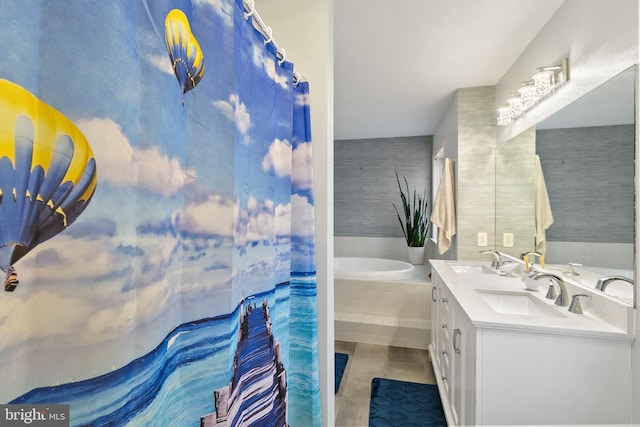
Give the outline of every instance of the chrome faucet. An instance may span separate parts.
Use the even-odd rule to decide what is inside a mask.
[[[631,285],[635,285],[633,280],[623,276],[608,276],[610,277],[605,277],[601,278],[598,280],[596,285],[596,289],[604,292],[606,288],[611,282],[616,281],[624,281],[631,284]]]
[[[555,282],[558,286],[560,292],[555,301],[555,304],[559,306],[568,306],[568,293],[565,286],[564,281],[561,277],[555,274],[549,273],[540,273],[533,276],[533,279],[538,280],[544,278],[550,278],[550,288],[547,294],[547,298],[551,299],[555,298],[555,294],[553,291],[553,283]]]
[[[480,254],[490,254],[494,257],[493,258],[491,266],[492,268],[497,269],[502,265],[502,262],[501,257],[498,251],[494,250],[485,250],[480,252],[482,253]]]

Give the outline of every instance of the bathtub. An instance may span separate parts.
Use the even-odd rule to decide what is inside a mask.
[[[342,341],[359,342],[422,349],[427,349],[431,334],[431,283],[427,276],[424,266],[417,266],[401,261],[377,258],[347,257],[336,257],[334,263],[335,268],[334,299],[335,338]]]
[[[336,257],[334,260],[335,277],[341,279],[381,280],[398,280],[407,279],[413,277],[416,267],[404,261],[378,258],[354,257]]]

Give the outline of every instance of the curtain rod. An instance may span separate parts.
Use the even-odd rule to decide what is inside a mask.
[[[285,49],[279,46],[273,36],[272,28],[266,25],[255,8],[254,0],[243,0],[243,6],[245,10],[244,15],[245,21],[252,17],[252,22],[254,26],[261,34],[264,38],[264,45],[271,43],[274,47],[279,66],[285,61]],[[293,74],[293,82],[295,87],[300,81],[305,81],[306,79],[298,73],[294,71]]]

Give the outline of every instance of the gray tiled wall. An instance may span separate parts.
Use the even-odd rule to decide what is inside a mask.
[[[496,136],[495,113],[495,86],[458,89],[458,124],[457,193],[457,258],[468,260],[487,258],[480,255],[480,250],[495,247],[495,156]],[[488,236],[488,247],[478,247],[478,232],[486,232]]]
[[[547,231],[546,237],[550,241],[628,243],[633,243],[634,231],[634,125],[611,126],[544,130],[536,131],[536,150],[540,157],[555,223]]]
[[[406,176],[411,192],[415,188],[420,195],[426,189],[428,200],[431,200],[431,175],[432,136],[418,136],[414,137],[383,138],[334,141],[334,236],[375,237],[404,237],[392,203],[401,208],[401,202],[395,176],[396,170],[402,181],[402,175]]]

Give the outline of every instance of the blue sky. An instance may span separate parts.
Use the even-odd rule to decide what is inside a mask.
[[[310,142],[291,137],[291,108],[306,109],[308,97],[291,94],[291,71],[280,68],[257,35],[242,42],[234,33],[233,20],[244,21],[232,0],[166,1],[162,0],[80,1],[55,2],[6,0],[0,3],[0,16],[4,17],[0,40],[6,51],[0,64],[0,78],[16,82],[67,116],[83,131],[94,151],[98,169],[98,189],[86,210],[70,228],[35,249],[16,264],[21,282],[16,292],[0,294],[0,375],[12,384],[28,378],[92,377],[150,350],[178,323],[231,311],[243,294],[254,293],[288,278],[290,248],[301,249],[291,257],[294,261],[313,255],[313,200],[310,193]],[[173,7],[185,11],[205,58],[205,73],[199,85],[183,97],[173,72],[164,41],[164,18]],[[63,372],[34,372],[30,376],[10,366],[26,356],[47,366],[58,365]],[[83,348],[83,358],[70,365],[68,351]],[[14,390],[0,393],[0,401],[14,397]],[[117,355],[108,350],[119,345],[126,349]],[[290,227],[292,204],[298,221]],[[252,32],[247,23],[235,27]],[[54,339],[54,347],[67,350],[50,353]],[[25,391],[36,384],[24,383]],[[268,101],[277,95],[281,102]]]

